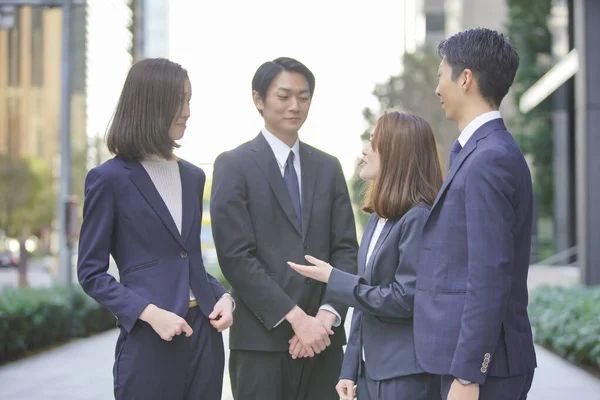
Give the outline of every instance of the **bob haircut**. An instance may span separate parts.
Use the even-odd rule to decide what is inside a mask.
[[[187,71],[180,65],[166,59],[156,58],[141,60],[132,66],[127,76],[113,117],[107,132],[107,145],[110,152],[133,160],[140,160],[152,155],[158,155],[168,159],[172,157],[173,149],[180,146],[169,137],[169,130],[174,120],[181,112],[184,100],[184,89],[185,81],[189,79]]]

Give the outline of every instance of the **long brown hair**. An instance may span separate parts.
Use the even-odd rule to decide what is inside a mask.
[[[181,112],[184,100],[184,86],[188,76],[187,71],[180,65],[166,59],[156,58],[142,60],[132,65],[125,82],[116,109],[107,133],[107,144],[109,151],[113,154],[118,154],[130,159],[138,160],[153,155],[159,155],[167,159],[171,157],[174,148],[179,147],[169,136],[169,130],[173,121]]]
[[[380,117],[374,130],[371,144],[373,151],[378,152],[380,160],[379,172],[373,183],[368,187],[363,205],[363,210],[370,213],[374,212],[380,217],[390,219],[396,219],[400,217],[416,204],[421,203],[432,205],[443,182],[443,178],[436,141],[431,128],[427,121],[417,115],[405,112],[392,111],[386,113]]]

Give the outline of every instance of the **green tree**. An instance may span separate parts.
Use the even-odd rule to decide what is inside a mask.
[[[388,81],[375,87],[373,94],[379,100],[380,110],[376,112],[368,108],[363,111],[363,115],[368,125],[368,129],[360,135],[362,140],[367,139],[375,125],[378,115],[387,110],[396,109],[415,113],[429,122],[436,137],[440,151],[440,159],[445,170],[447,166],[449,150],[458,136],[458,130],[455,123],[448,120],[440,106],[440,102],[434,91],[437,85],[437,71],[441,60],[433,47],[426,46],[419,48],[416,52],[404,55],[402,59],[402,71],[397,75],[390,77]],[[353,201],[356,205],[360,204],[364,186],[358,175],[358,167],[350,181]],[[357,221],[364,226],[365,214],[358,210]]]
[[[52,176],[45,163],[41,160],[33,158],[23,158],[4,155],[0,155],[0,225],[5,231],[8,236],[18,237],[25,232],[38,233],[43,225],[50,225],[54,214],[54,195],[52,191]]]
[[[551,14],[552,0],[541,0],[533,2],[525,2],[521,0],[508,0],[509,12],[507,27],[510,40],[518,50],[520,58],[520,64],[513,87],[512,94],[518,104],[523,93],[544,75],[551,68],[551,53],[552,39],[548,24]],[[551,217],[553,212],[553,162],[552,101],[548,99],[526,114],[517,114],[509,123],[514,134],[524,153],[531,156],[534,176],[534,189],[539,199],[540,215]]]

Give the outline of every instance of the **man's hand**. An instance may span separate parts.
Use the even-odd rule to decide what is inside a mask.
[[[192,335],[193,331],[192,329],[183,318],[173,313],[157,307],[153,304],[149,304],[140,315],[139,319],[148,323],[161,338],[166,341],[171,341],[174,336],[184,333],[188,337]]]
[[[326,328],[320,320],[314,317],[308,316],[303,310],[296,306],[285,317],[291,325],[300,343],[306,350],[308,354],[308,357],[312,357],[316,354],[318,354],[331,344],[329,337],[329,335],[333,335],[331,328]]]
[[[464,385],[455,379],[452,384],[448,395],[447,400],[478,400],[479,396],[479,384],[472,384]]]
[[[355,382],[347,379],[341,379],[336,386],[336,390],[341,400],[354,400],[356,397],[355,389],[356,387]]]
[[[222,332],[231,326],[233,322],[233,304],[232,300],[224,296],[216,303],[214,308],[209,317],[210,323],[218,332]]]
[[[300,341],[296,335],[294,335],[289,341],[290,345],[289,352],[293,359],[309,357],[309,352],[300,342]],[[313,355],[314,357],[314,352]]]

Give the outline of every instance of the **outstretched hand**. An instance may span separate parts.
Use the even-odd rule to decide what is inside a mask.
[[[288,265],[303,276],[314,279],[321,282],[326,283],[328,282],[333,268],[331,265],[323,261],[309,255],[305,255],[305,259],[310,263],[314,265],[309,266],[297,264],[292,262],[288,262]]]

